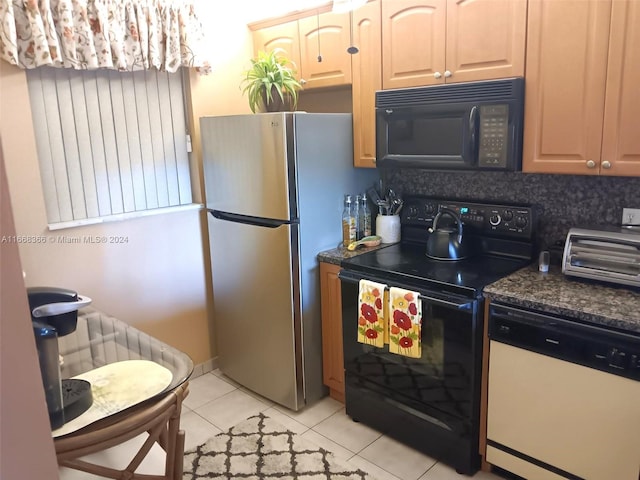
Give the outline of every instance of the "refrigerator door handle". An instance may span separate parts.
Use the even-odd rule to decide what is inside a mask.
[[[297,224],[297,221],[282,220],[263,218],[245,215],[226,212],[207,208],[207,210],[214,218],[235,223],[240,223],[259,226],[269,228],[277,228],[283,225]]]

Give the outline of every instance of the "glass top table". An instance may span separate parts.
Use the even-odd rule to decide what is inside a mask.
[[[165,374],[164,383],[150,395],[132,399],[122,408],[117,407],[106,410],[100,419],[106,418],[153,399],[161,397],[185,383],[193,372],[193,362],[188,355],[169,345],[117,319],[91,308],[85,308],[79,311],[77,326],[75,331],[58,339],[59,353],[62,358],[61,378],[66,379],[74,377],[90,375],[99,368],[118,363],[122,365],[131,360],[144,360],[152,363],[154,367],[160,366]],[[70,433],[64,430],[66,425],[54,432],[54,436]],[[94,389],[94,402],[98,390]],[[94,420],[89,420],[85,425],[91,424]]]

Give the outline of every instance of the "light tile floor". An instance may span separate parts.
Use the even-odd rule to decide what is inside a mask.
[[[336,457],[371,474],[378,480],[463,480],[470,477],[460,476],[453,469],[366,426],[352,421],[345,413],[343,404],[327,397],[300,412],[293,412],[253,393],[222,375],[218,369],[190,381],[190,392],[183,404],[181,427],[186,433],[186,449],[192,448],[250,416],[262,412],[308,440],[334,453]],[[142,438],[137,438],[118,447],[90,456],[93,461],[106,464],[124,466],[130,460],[132,447],[142,443]],[[142,465],[141,473],[161,473],[164,460],[162,452],[156,445]],[[89,480],[102,478],[62,468],[59,473],[61,480]],[[472,479],[477,480],[502,480],[499,476],[479,471]]]

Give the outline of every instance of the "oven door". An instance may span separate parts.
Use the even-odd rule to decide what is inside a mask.
[[[383,278],[351,272],[343,269],[339,275],[342,289],[342,315],[345,376],[345,399],[347,415],[401,440],[415,448],[453,465],[462,472],[473,472],[477,465],[477,454],[482,321],[479,308],[481,300],[417,288],[413,285],[390,283]],[[415,291],[420,294],[423,316],[421,332],[422,354],[420,358],[411,358],[390,353],[388,346],[378,348],[357,342],[359,282],[361,278]]]

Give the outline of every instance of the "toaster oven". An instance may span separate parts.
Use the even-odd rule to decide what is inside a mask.
[[[562,270],[565,275],[632,286],[640,288],[640,232],[634,230],[621,228],[608,230],[576,228],[571,228],[567,236],[562,259]]]

